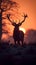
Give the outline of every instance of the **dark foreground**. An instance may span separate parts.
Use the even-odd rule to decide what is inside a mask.
[[[0,65],[3,65],[7,64],[5,65],[9,64],[12,65],[10,64],[14,65],[18,65],[31,64],[31,61],[33,65],[34,61],[36,64],[36,44],[30,45],[32,44],[28,45],[24,45],[22,46],[18,45],[14,45],[6,43],[0,43]]]

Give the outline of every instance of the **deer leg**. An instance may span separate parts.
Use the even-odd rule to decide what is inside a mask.
[[[23,45],[23,39],[22,41],[22,47]]]
[[[15,45],[16,44],[16,40],[14,40]]]
[[[18,43],[20,46],[20,41],[18,39]]]

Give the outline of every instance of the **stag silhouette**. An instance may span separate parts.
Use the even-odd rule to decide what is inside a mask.
[[[13,21],[13,23],[10,19],[10,15],[11,14],[7,15],[7,17],[11,23],[14,27],[13,36],[15,44],[16,44],[17,41],[19,45],[21,40],[22,45],[24,40],[24,35],[23,31],[20,31],[19,29],[19,25],[20,27],[25,20],[27,16],[27,15],[22,16],[24,17],[23,22],[22,20],[20,24],[20,21],[17,25],[17,23]]]

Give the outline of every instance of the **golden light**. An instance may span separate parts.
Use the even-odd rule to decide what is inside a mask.
[[[24,31],[22,32],[26,33],[26,30],[24,28],[20,27],[19,30]]]

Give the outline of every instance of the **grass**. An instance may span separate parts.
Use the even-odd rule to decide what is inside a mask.
[[[21,45],[13,45],[13,44],[9,44],[9,43],[0,43],[0,63],[3,64],[5,63],[7,64],[8,61],[8,65],[9,63],[12,63],[12,65],[19,65],[19,64],[24,64],[25,63],[25,64],[29,62],[33,62],[36,61],[36,43],[32,44],[31,43],[29,45],[26,45],[26,44],[22,46]],[[4,61],[5,61],[5,62]],[[1,63],[2,62],[2,63]]]

